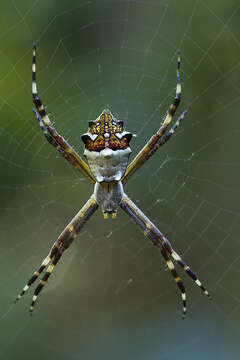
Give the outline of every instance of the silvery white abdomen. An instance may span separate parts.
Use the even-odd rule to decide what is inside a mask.
[[[94,194],[97,201],[99,205],[101,205],[104,214],[108,213],[113,214],[117,213],[117,208],[121,201],[123,193],[123,187],[121,181],[120,181],[125,172],[128,163],[128,159],[131,152],[131,150],[129,147],[123,150],[114,150],[107,148],[98,152],[85,149],[84,155],[86,156],[90,168],[92,173],[96,179],[96,182],[94,190]]]
[[[109,148],[105,148],[99,152],[95,151],[90,151],[87,149],[85,149],[84,154],[86,157],[91,171],[97,182],[104,182],[119,181],[124,174],[128,163],[128,159],[131,152],[130,146],[123,150],[113,150]]]
[[[109,183],[102,183],[96,182],[94,189],[94,192],[95,198],[98,204],[101,205],[103,213],[106,214],[110,214],[114,217],[113,213],[114,214],[116,214],[117,210],[118,207],[122,199],[123,193],[123,187],[121,181],[117,181],[119,182]],[[107,218],[107,215],[104,217]]]

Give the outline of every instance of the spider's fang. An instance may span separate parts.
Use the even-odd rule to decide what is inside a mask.
[[[104,219],[108,219],[109,217],[108,213],[103,213],[103,215]]]

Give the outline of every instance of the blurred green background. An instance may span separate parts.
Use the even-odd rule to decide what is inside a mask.
[[[1,211],[0,224],[1,242],[0,265],[1,282],[0,313],[0,357],[6,359],[150,359],[239,359],[240,312],[239,169],[240,50],[239,33],[240,8],[238,0],[232,0],[100,1],[13,0],[0,2],[0,113]],[[46,142],[32,113],[31,86],[31,68],[32,44],[34,40],[38,43],[37,70],[39,93],[57,130],[82,154],[84,148],[79,136],[87,130],[88,121],[95,118],[108,106],[116,117],[124,121],[126,129],[137,135],[131,142],[133,157],[157,129],[174,95],[176,83],[176,50],[181,47],[182,57],[181,75],[183,86],[183,96],[178,115],[187,108],[189,112],[176,134],[127,184],[126,192],[162,231],[211,292],[213,300],[209,301],[189,278],[178,268],[187,289],[188,311],[185,322],[180,319],[181,305],[180,294],[158,250],[151,245],[131,220],[120,210],[116,220],[104,221],[101,212],[94,215],[62,259],[41,295],[33,317],[29,317],[28,310],[33,291],[29,291],[17,306],[12,305],[14,298],[40,263],[62,230],[92,193],[92,186]]]

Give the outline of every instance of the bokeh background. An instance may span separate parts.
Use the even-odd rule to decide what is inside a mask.
[[[0,266],[1,285],[0,310],[0,357],[6,359],[126,359],[239,359],[240,314],[239,165],[240,53],[239,28],[240,14],[239,1],[229,0],[101,1],[11,0],[0,3],[0,155],[1,177],[0,233],[1,239]],[[13,300],[45,256],[58,235],[91,194],[93,187],[46,142],[32,113],[31,86],[31,68],[32,44],[34,40],[38,43],[37,66],[39,93],[58,131],[82,154],[84,148],[79,136],[87,130],[87,121],[95,119],[106,106],[125,123],[126,129],[137,135],[131,141],[133,156],[157,129],[174,96],[176,81],[176,50],[181,47],[182,57],[181,75],[183,86],[183,96],[178,115],[187,108],[189,112],[176,134],[126,185],[126,192],[162,231],[211,292],[213,298],[210,302],[192,281],[178,268],[187,288],[188,310],[186,321],[181,320],[181,299],[175,284],[159,252],[143,235],[132,221],[120,209],[117,219],[104,221],[100,210],[89,222],[62,259],[41,295],[33,317],[29,316],[28,309],[33,291],[29,291],[18,305],[13,305]]]

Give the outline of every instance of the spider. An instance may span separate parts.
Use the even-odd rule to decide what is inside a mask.
[[[47,140],[59,153],[88,179],[94,186],[93,194],[62,232],[37,270],[33,274],[15,300],[17,302],[39,277],[41,273],[45,272],[35,289],[30,308],[30,314],[32,314],[37,298],[63,254],[72,243],[88,220],[100,206],[105,220],[110,216],[115,219],[119,207],[134,220],[143,232],[160,251],[180,291],[182,300],[182,319],[186,313],[186,295],[184,285],[175,268],[173,260],[177,262],[194,282],[200,287],[204,294],[210,297],[208,292],[192,270],[182,259],[172,247],[169,241],[160,231],[124,192],[123,186],[130,178],[157,150],[169,140],[182,121],[187,111],[183,112],[171,129],[167,131],[169,125],[179,105],[181,97],[181,85],[179,73],[180,67],[180,53],[178,49],[177,66],[177,78],[176,95],[164,118],[159,130],[154,134],[128,166],[128,162],[131,151],[129,144],[132,134],[124,130],[123,122],[116,119],[109,110],[105,109],[95,121],[89,121],[89,130],[81,137],[85,145],[84,155],[87,160],[87,164],[54,128],[38,95],[36,77],[36,43],[33,47],[32,70],[32,88],[33,102],[36,108],[34,112],[44,135]]]

